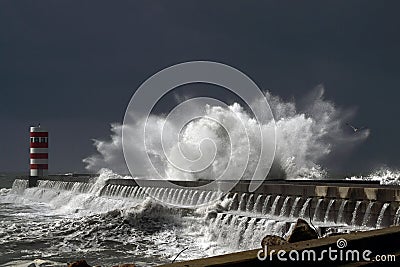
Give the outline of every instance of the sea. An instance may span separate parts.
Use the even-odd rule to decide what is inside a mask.
[[[163,205],[144,195],[140,197],[100,196],[99,192],[104,185],[104,181],[108,177],[98,177],[99,181],[94,181],[93,187],[85,190],[80,183],[76,183],[76,189],[68,190],[60,183],[50,186],[43,184],[33,188],[27,188],[27,182],[11,175],[7,175],[0,178],[0,266],[36,266],[31,264],[36,262],[38,267],[43,262],[51,266],[64,266],[68,263],[84,258],[90,265],[112,266],[122,263],[133,263],[137,266],[155,266],[171,262],[175,259],[180,261],[221,254],[241,250],[218,244],[217,240],[209,230],[209,221],[206,217],[206,208],[195,210],[174,208]]]
[[[311,202],[310,198],[284,196],[241,194],[224,194],[220,192],[189,190],[174,190],[159,188],[145,188],[107,184],[106,181],[111,178],[130,179],[115,174],[110,171],[104,171],[90,183],[40,180],[37,187],[28,188],[26,180],[19,179],[17,175],[1,175],[0,180],[0,266],[5,267],[65,266],[69,263],[83,258],[92,266],[113,266],[124,263],[133,263],[137,266],[156,266],[177,261],[187,260],[258,248],[263,237],[269,233],[285,237],[298,217],[313,219],[315,226],[319,229],[330,227],[347,230],[368,230],[381,226],[382,217],[388,209],[389,204],[384,204],[380,207],[380,216],[372,222],[369,213],[359,208],[359,204],[355,203],[352,220],[346,223],[342,222],[341,212],[347,208],[347,200],[330,200],[326,210],[322,209],[322,200],[318,200],[315,214],[306,214]],[[149,191],[179,205],[177,206],[166,205],[155,200],[148,195]],[[329,213],[332,205],[340,206],[339,214]],[[394,218],[395,223],[400,224],[400,207]],[[196,208],[180,208],[189,204],[199,204]],[[354,221],[360,221],[363,225],[355,226]],[[397,185],[399,180],[397,175],[395,180]],[[351,179],[364,179],[358,176]],[[373,208],[373,202],[368,207]]]

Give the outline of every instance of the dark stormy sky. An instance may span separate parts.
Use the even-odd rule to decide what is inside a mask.
[[[340,106],[358,108],[354,124],[369,126],[372,135],[339,165],[336,170],[366,171],[381,164],[395,168],[400,167],[399,149],[400,145],[398,116],[400,96],[400,2],[396,1],[209,1],[132,1],[44,1],[26,1],[0,0],[0,119],[2,127],[0,133],[0,171],[28,171],[28,128],[30,124],[39,122],[51,131],[50,172],[84,171],[82,159],[95,152],[91,139],[109,137],[109,123],[122,121],[125,109],[135,89],[151,75],[165,67],[190,60],[211,60],[229,64],[245,72],[261,87],[284,98],[300,97],[317,85],[323,83],[326,89],[326,97]]]

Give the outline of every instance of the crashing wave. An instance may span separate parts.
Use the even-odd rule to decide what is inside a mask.
[[[147,119],[139,119],[135,125],[129,125],[111,124],[111,141],[94,140],[94,144],[97,149],[98,153],[83,160],[86,164],[86,168],[93,171],[106,167],[120,173],[128,173],[122,151],[122,127],[130,134],[129,145],[134,150],[142,151],[143,140],[138,140],[143,127],[146,122],[151,132],[146,133],[147,153],[158,173],[170,179],[183,180],[212,179],[223,173],[227,165],[227,160],[231,160],[237,164],[249,159],[244,179],[250,179],[246,175],[254,173],[259,157],[257,144],[250,145],[250,153],[243,153],[240,147],[230,150],[229,143],[243,143],[247,137],[242,134],[234,119],[232,113],[242,121],[249,133],[248,140],[257,140],[256,136],[252,136],[259,129],[265,129],[271,125],[259,125],[243,106],[235,103],[225,108],[218,106],[194,106],[192,110],[202,110],[205,117],[216,118],[225,123],[224,127],[228,130],[230,137],[236,139],[231,142],[219,125],[211,120],[199,119],[191,121],[181,132],[180,146],[185,148],[185,153],[194,157],[199,153],[198,142],[205,139],[213,140],[218,152],[215,159],[207,169],[196,174],[180,172],[169,162],[179,162],[179,158],[175,159],[176,145],[167,143],[171,150],[164,151],[159,144],[164,123],[168,118],[162,115],[152,115]],[[335,152],[338,147],[349,149],[369,137],[369,129],[355,135],[345,131],[345,122],[351,119],[354,115],[354,111],[341,109],[337,107],[330,101],[324,99],[324,86],[318,86],[313,92],[298,101],[285,101],[267,92],[265,93],[275,118],[277,147],[273,164],[269,176],[273,178],[325,178],[326,171],[319,165],[323,161],[329,162],[329,158],[335,156]],[[141,158],[136,158],[137,165],[143,168],[134,171],[149,177],[154,176],[154,170]],[[265,143],[271,142],[272,136],[265,136]],[[174,128],[175,121],[168,121],[168,126]],[[257,108],[257,100],[253,106]],[[266,177],[256,177],[262,180]]]
[[[0,188],[0,196],[4,196],[8,194],[11,190],[10,188]]]
[[[384,167],[375,171],[368,175],[364,176],[351,176],[353,177],[346,178],[346,180],[365,181],[379,181],[381,185],[400,185],[400,171],[398,170],[392,170],[388,168]]]
[[[4,264],[0,265],[2,267],[65,267],[68,265],[65,263],[57,262],[48,260],[36,259],[32,260],[20,260],[8,262]]]

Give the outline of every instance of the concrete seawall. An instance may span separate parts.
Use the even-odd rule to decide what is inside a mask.
[[[365,200],[387,202],[400,202],[400,186],[383,186],[373,182],[351,182],[335,180],[336,181],[322,180],[271,180],[266,180],[256,191],[252,192],[256,195],[261,194],[271,194],[288,196],[294,196],[299,195],[305,197],[334,198],[358,200]],[[51,176],[44,178],[24,177],[20,177],[20,179],[29,179],[33,182],[29,186],[36,186],[37,180],[49,180],[69,182],[88,182],[97,176],[91,175],[85,176]],[[184,187],[194,187],[190,189],[203,186],[211,181],[173,181],[174,184]],[[105,183],[126,186],[139,186],[135,179],[110,179]],[[239,181],[230,192],[235,193],[249,193],[248,187],[249,181]],[[213,190],[223,190],[237,181],[219,181]],[[161,181],[155,180],[140,180],[140,184],[149,187],[159,187]],[[164,187],[169,187],[167,183]]]
[[[369,222],[366,226],[374,226],[372,222],[376,222],[384,206],[387,205],[382,216],[382,226],[388,226],[393,225],[398,218],[395,217],[399,211],[400,201],[400,186],[383,186],[373,182],[359,182],[335,180],[266,180],[262,184],[255,192],[248,192],[249,181],[239,181],[230,191],[230,196],[234,198],[232,205],[235,208],[239,208],[239,199],[245,202],[254,201],[260,196],[262,202],[268,194],[273,197],[280,196],[276,204],[276,209],[280,210],[286,198],[286,205],[292,205],[296,197],[301,197],[299,208],[310,197],[310,201],[308,213],[313,215],[317,209],[323,212],[329,207],[331,212],[328,215],[332,218],[337,218],[342,203],[346,200],[346,204],[340,212],[343,214],[343,222],[350,225],[352,218],[356,225],[361,225],[363,217],[359,216],[355,219],[353,212],[357,207],[358,213],[362,214],[368,211],[371,215]],[[138,181],[141,186],[149,187],[160,187],[160,181],[156,180],[112,179],[106,181],[106,184],[120,186],[138,186]],[[81,175],[69,176],[53,175],[45,178],[49,180],[67,182],[80,182],[89,183],[97,176],[93,175]],[[196,190],[204,190],[202,187],[211,181],[173,181],[174,184]],[[220,181],[211,189],[215,191],[221,190],[225,191],[236,181]],[[34,186],[37,181],[30,176],[30,186]],[[162,187],[170,187],[172,185],[164,183]],[[29,179],[29,177],[21,177],[21,179]]]

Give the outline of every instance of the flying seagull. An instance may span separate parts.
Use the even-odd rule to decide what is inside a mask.
[[[348,123],[345,124],[352,128],[352,131],[353,129],[354,133],[356,133],[365,129],[367,128],[363,126],[364,127],[356,127]]]

